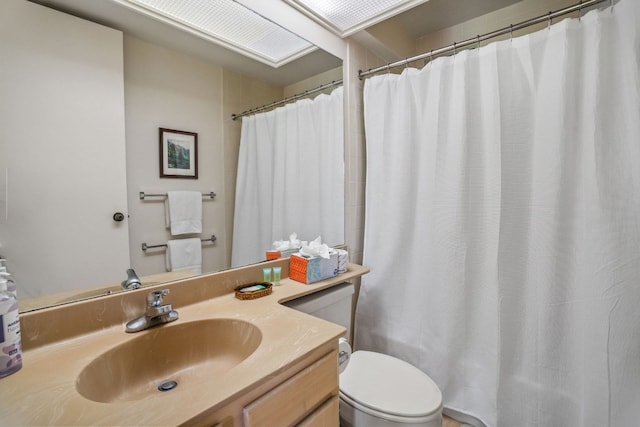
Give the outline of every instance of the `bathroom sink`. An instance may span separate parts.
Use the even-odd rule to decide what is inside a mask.
[[[135,338],[105,352],[89,363],[81,372],[76,381],[76,389],[82,396],[93,401],[107,403],[137,400],[169,392],[177,392],[189,390],[190,385],[203,378],[210,378],[213,382],[218,375],[226,373],[251,355],[258,347],[262,339],[261,331],[254,324],[234,319],[211,319],[184,323],[177,322],[140,332]]]

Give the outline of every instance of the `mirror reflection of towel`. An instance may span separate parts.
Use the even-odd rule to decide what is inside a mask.
[[[195,233],[202,233],[202,193],[194,191],[168,191],[165,203],[165,212],[166,226],[171,229],[171,234],[175,235]]]
[[[202,262],[201,247],[202,243],[199,238],[189,238],[185,239],[170,240],[167,242],[166,261],[166,265],[167,271],[175,271],[190,270],[197,274],[201,274],[202,268],[201,266]]]

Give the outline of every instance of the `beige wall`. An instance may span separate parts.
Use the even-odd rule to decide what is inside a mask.
[[[310,90],[329,83],[343,79],[343,67],[337,67],[304,80],[284,87],[284,98],[288,98],[295,95],[300,94],[307,90]],[[330,88],[323,92],[328,93],[334,88]],[[317,92],[313,97],[317,96]]]
[[[218,195],[215,200],[203,198],[203,237],[214,234],[219,238],[215,245],[203,244],[203,271],[212,271],[225,267],[224,244],[226,239],[224,227],[225,222],[223,168],[224,151],[222,141],[222,68],[126,35],[124,41],[125,110],[127,157],[127,182],[131,262],[139,275],[146,275],[165,271],[165,250],[159,249],[141,250],[141,243],[162,244],[172,237],[164,226],[164,207],[162,198],[140,200],[138,195],[141,190],[147,193],[165,193],[169,190],[192,190],[206,192],[214,191]],[[159,178],[159,131],[160,127],[198,133],[198,180]]]
[[[345,242],[348,248],[351,262],[362,264],[363,260],[366,166],[366,152],[363,109],[363,92],[364,82],[358,78],[358,70],[372,68],[382,65],[384,61],[355,40],[348,40],[347,55],[343,65],[344,81],[345,137]],[[356,290],[356,295],[353,301],[352,320],[360,289],[361,279],[353,280]],[[350,340],[352,344],[354,329],[352,327]]]
[[[443,47],[484,34],[539,16],[546,14],[550,11],[555,11],[577,3],[577,0],[523,0],[509,6],[465,22],[424,36],[416,40],[415,49],[415,55]],[[513,34],[513,37],[545,28],[547,23],[526,28]],[[500,39],[507,39],[510,35],[506,35]]]
[[[236,171],[241,124],[241,120],[232,121],[230,115],[283,98],[283,89],[224,69],[217,65],[125,35],[124,43],[127,161],[131,259],[139,275],[162,272],[165,268],[165,253],[164,249],[141,250],[141,243],[161,244],[172,238],[164,226],[164,212],[162,199],[150,199],[140,201],[138,192],[163,193],[169,190],[215,191],[215,200],[203,198],[203,239],[214,233],[217,238],[216,244],[203,243],[203,272],[216,271],[228,267],[230,263]],[[198,133],[199,176],[198,180],[159,178],[158,129],[161,127]]]
[[[366,173],[366,154],[363,109],[363,93],[364,81],[358,78],[358,71],[382,65],[385,62],[352,38],[348,43],[347,59],[343,63],[345,87],[345,169],[346,173],[345,204],[345,229],[346,243],[349,249],[351,262],[361,263],[363,254],[364,220],[365,187]]]
[[[3,0],[0,4],[0,178],[0,209],[0,251],[20,287],[20,297],[34,296],[77,287],[81,284],[111,281],[114,272],[123,273],[129,264],[127,223],[116,224],[111,218],[114,212],[126,210],[124,96],[122,50],[122,33],[22,0]]]

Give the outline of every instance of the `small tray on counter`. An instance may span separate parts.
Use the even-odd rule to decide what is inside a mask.
[[[250,300],[266,296],[272,293],[272,284],[267,282],[257,282],[238,286],[240,287],[235,288],[235,297],[241,300]]]

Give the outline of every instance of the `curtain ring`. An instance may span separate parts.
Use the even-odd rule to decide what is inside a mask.
[[[512,41],[513,37],[513,24],[510,24],[510,41]]]
[[[457,52],[456,49],[456,42],[454,42],[453,45],[453,52],[455,56]]]
[[[406,69],[410,68],[408,66],[409,61],[407,57],[405,60],[405,69]]]
[[[549,11],[548,16],[548,30],[552,24],[552,13],[553,12]]]
[[[582,15],[582,0],[580,0],[579,3],[578,17],[579,21],[581,21]]]
[[[480,47],[480,35],[477,35],[477,48],[479,51]]]

